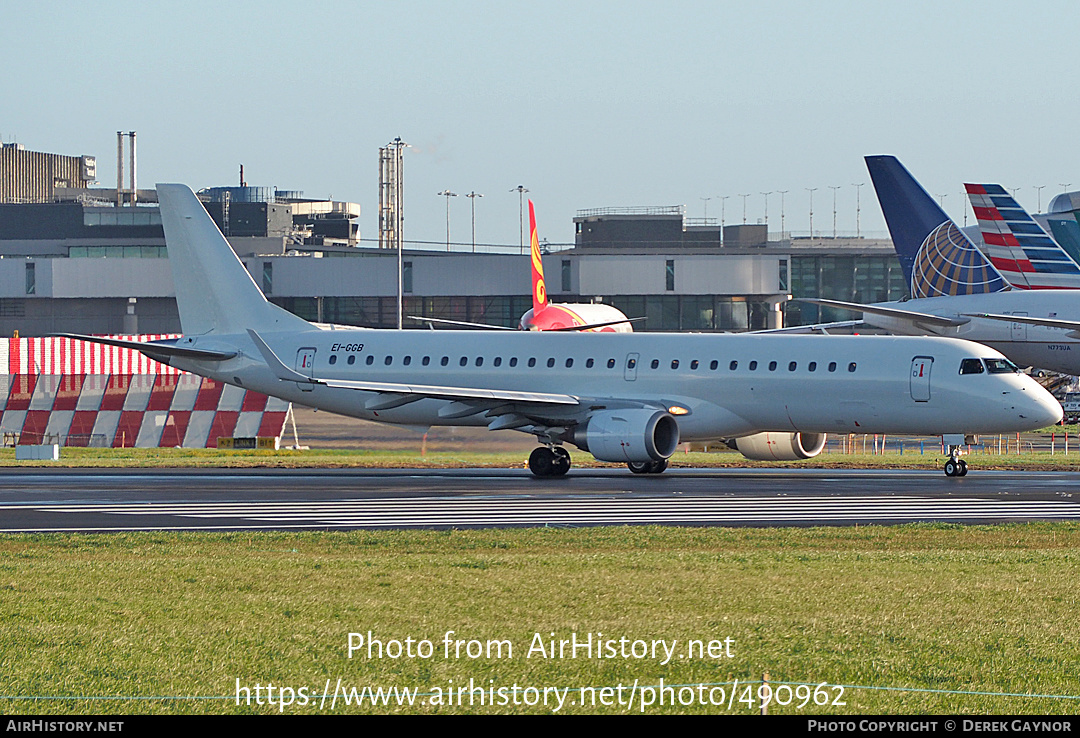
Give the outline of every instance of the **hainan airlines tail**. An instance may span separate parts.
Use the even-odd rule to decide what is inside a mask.
[[[529,199],[530,235],[533,317],[538,316],[548,305],[548,301],[543,271],[542,257],[539,246],[535,214],[533,202]]]
[[[1008,289],[1008,284],[994,266],[962,232],[896,158],[891,156],[869,156],[865,159],[896,250],[913,298],[993,293]]]
[[[178,310],[184,335],[189,337],[215,333],[226,334],[242,334],[250,328],[263,332],[286,330],[310,330],[310,324],[285,310],[268,302],[191,189],[183,185],[159,184],[157,188],[170,265],[173,275]]]
[[[985,246],[984,251],[998,272],[1014,287],[1021,289],[1080,289],[1080,267],[1015,200],[998,184],[964,184],[980,227]]]

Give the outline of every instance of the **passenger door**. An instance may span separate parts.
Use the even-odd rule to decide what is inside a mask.
[[[639,359],[639,353],[629,353],[627,355],[624,370],[624,379],[627,381],[636,381],[636,376],[637,366]]]
[[[311,347],[306,347],[298,350],[296,357],[295,366],[296,371],[309,377],[313,377],[313,368],[316,349]],[[314,388],[312,384],[297,382],[297,387],[303,391],[310,391]]]
[[[925,402],[930,400],[930,378],[933,361],[933,357],[915,357],[912,362],[911,366],[910,385],[910,392],[913,400],[917,402]]]

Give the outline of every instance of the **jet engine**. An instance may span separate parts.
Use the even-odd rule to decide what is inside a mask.
[[[749,459],[758,460],[777,460],[786,461],[812,458],[822,452],[826,442],[826,433],[796,433],[764,432],[753,435],[736,438],[728,444]]]
[[[680,436],[678,425],[674,417],[665,411],[653,409],[627,409],[596,412],[589,416],[586,422],[574,428],[568,440],[578,447],[590,453],[599,460],[614,462],[648,462],[661,461],[671,456],[677,448]]]

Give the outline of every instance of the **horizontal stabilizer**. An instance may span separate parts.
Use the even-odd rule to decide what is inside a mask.
[[[167,363],[167,357],[181,357],[213,361],[223,361],[237,356],[238,351],[218,351],[185,347],[176,345],[176,339],[143,342],[69,333],[54,333],[49,336],[67,338],[137,350],[157,361]]]

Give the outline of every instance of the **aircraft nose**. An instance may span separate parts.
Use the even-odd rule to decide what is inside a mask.
[[[1059,423],[1063,416],[1062,405],[1048,392],[1037,384],[1024,392],[1023,402],[1018,404],[1017,408],[1022,418],[1031,422],[1032,429],[1044,428]]]

